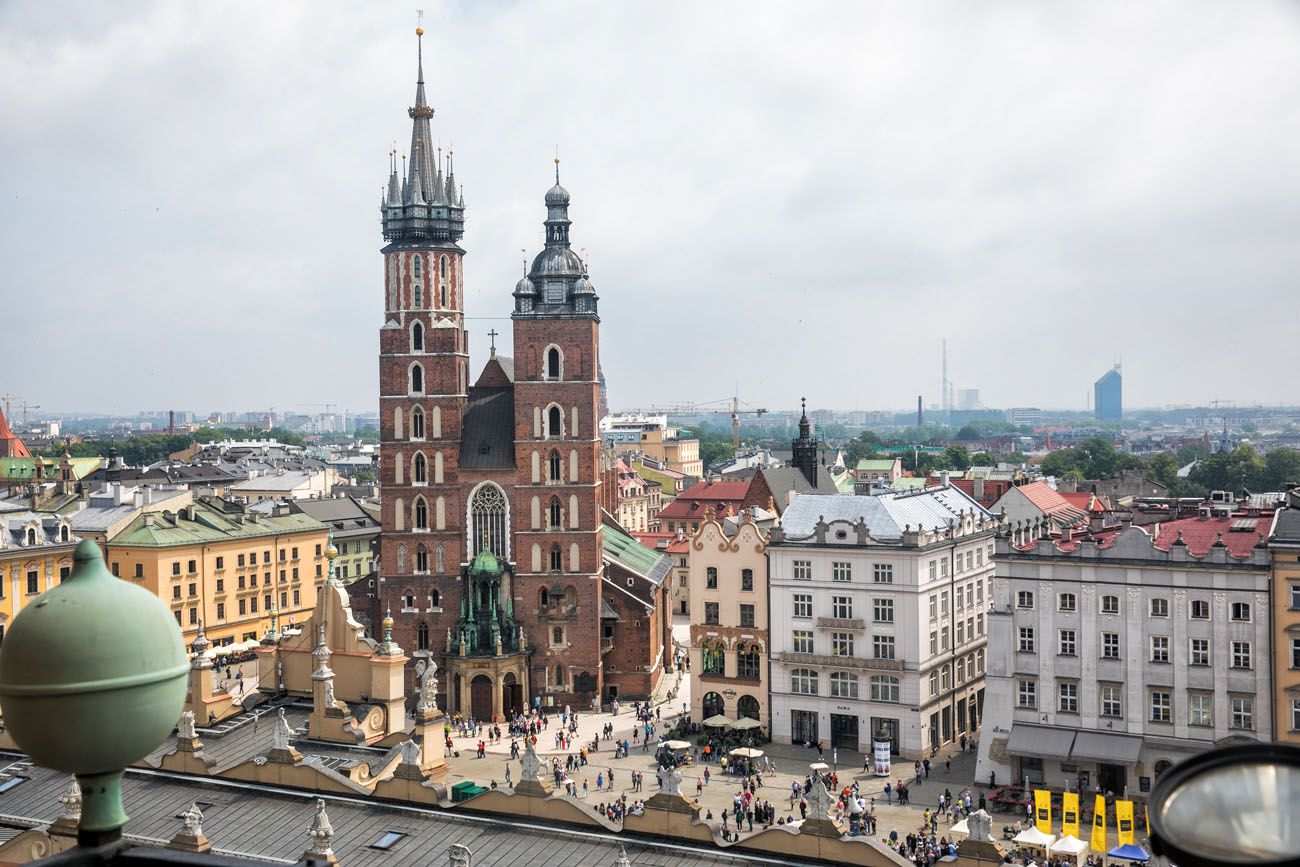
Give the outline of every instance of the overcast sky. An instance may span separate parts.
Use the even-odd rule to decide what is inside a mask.
[[[0,268],[6,322],[0,387],[51,410],[294,409],[331,401],[358,410],[375,408],[382,279],[377,204],[391,142],[408,147],[415,72],[414,7],[424,3],[426,76],[435,136],[453,146],[467,201],[467,304],[476,371],[486,357],[488,328],[506,333],[522,247],[537,251],[556,145],[572,204],[574,247],[587,248],[602,317],[602,359],[614,408],[739,396],[754,405],[885,409],[939,401],[941,337],[956,387],[978,387],[985,404],[1083,408],[1093,380],[1122,357],[1127,404],[1300,402],[1296,363],[1300,297],[1300,6],[1290,2],[861,3],[715,2],[69,3],[32,1],[0,4]]]

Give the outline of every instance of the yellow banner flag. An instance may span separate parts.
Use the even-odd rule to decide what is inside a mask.
[[[1063,796],[1062,817],[1062,834],[1079,838],[1079,794],[1074,792],[1064,792]]]
[[[1052,834],[1051,807],[1051,800],[1050,791],[1044,790],[1034,790],[1035,816],[1036,827],[1045,834]]]
[[[1116,826],[1119,845],[1134,844],[1134,803],[1129,800],[1116,800]]]
[[[1098,852],[1108,852],[1106,833],[1106,806],[1105,797],[1100,794],[1096,796],[1091,839],[1091,850]]]

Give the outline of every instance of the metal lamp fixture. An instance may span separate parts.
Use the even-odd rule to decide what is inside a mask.
[[[1151,849],[1182,867],[1208,867],[1227,864],[1247,864],[1265,867],[1300,867],[1300,822],[1295,819],[1300,799],[1300,748],[1288,745],[1257,743],[1210,751],[1186,760],[1159,777],[1150,801]]]
[[[184,704],[189,663],[180,631],[169,609],[154,594],[108,573],[97,544],[87,539],[77,546],[70,577],[26,606],[13,621],[0,652],[0,693],[6,726],[20,748],[41,766],[76,775],[84,796],[78,838],[80,846],[103,846],[119,841],[126,818],[121,799],[122,769],[151,751],[172,731]]]

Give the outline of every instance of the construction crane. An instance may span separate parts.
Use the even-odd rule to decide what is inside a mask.
[[[298,406],[322,407],[326,414],[333,414],[338,404],[333,403],[299,403]]]
[[[739,451],[739,428],[741,415],[752,415],[760,417],[769,411],[765,408],[755,407],[741,400],[736,394],[733,397],[697,403],[679,404],[668,406],[657,406],[652,404],[649,408],[624,410],[630,414],[651,415],[669,413],[695,413],[705,411],[726,411],[729,405],[731,417],[733,449]]]
[[[21,396],[14,394],[6,394],[0,395],[0,399],[3,399],[5,404],[4,411],[5,416],[8,417],[11,415],[11,401],[20,401],[22,400]]]
[[[40,410],[40,405],[33,404],[21,399],[20,404],[22,408],[22,423],[25,427],[28,423],[28,413],[32,410]]]

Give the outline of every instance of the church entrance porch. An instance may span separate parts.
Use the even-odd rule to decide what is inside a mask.
[[[490,720],[494,718],[493,693],[493,683],[491,678],[485,675],[478,675],[472,679],[470,686],[470,711],[476,720]]]

